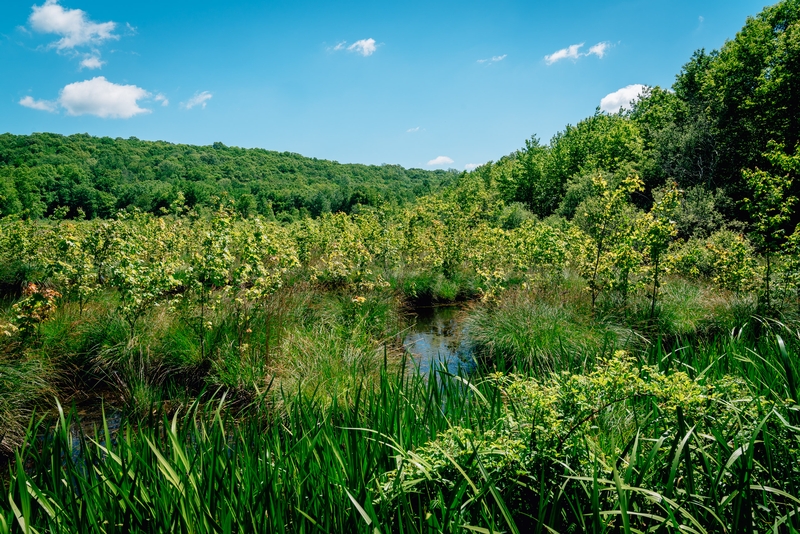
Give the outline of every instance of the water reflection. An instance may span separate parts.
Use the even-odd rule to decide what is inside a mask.
[[[443,366],[452,374],[467,374],[475,368],[475,364],[464,319],[465,315],[464,310],[456,306],[435,306],[415,309],[416,323],[405,337],[403,341],[404,348],[413,356],[414,364],[422,374],[428,375],[432,367],[436,368]]]

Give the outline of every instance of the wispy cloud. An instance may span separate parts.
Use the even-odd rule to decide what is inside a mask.
[[[479,167],[483,165],[484,164],[473,163],[469,163],[464,166],[464,169],[469,172],[470,172]]]
[[[334,46],[327,49],[330,51],[340,51],[345,50],[351,52],[357,53],[365,57],[369,56],[376,52],[378,45],[373,38],[359,40],[353,43],[348,46],[347,41],[341,41]]]
[[[455,161],[449,157],[445,156],[439,156],[427,162],[427,166],[435,166],[440,165],[451,164]]]
[[[181,104],[182,107],[188,110],[193,108],[199,105],[202,109],[206,108],[207,101],[213,97],[213,94],[208,91],[203,91],[196,94],[186,102]]]
[[[622,88],[605,96],[601,99],[600,106],[601,110],[610,113],[616,113],[622,109],[630,109],[632,103],[638,100],[647,86],[640,84],[633,84]]]
[[[507,54],[504,54],[500,56],[494,56],[490,58],[486,59],[481,59],[477,60],[478,63],[485,64],[490,64],[502,61],[503,60],[507,57]]]
[[[570,45],[568,48],[561,49],[549,55],[546,55],[544,59],[548,65],[549,65],[564,59],[576,59],[580,57],[579,49],[585,44],[583,43]]]
[[[704,27],[704,24],[705,20],[704,16],[700,15],[699,17],[698,15],[698,22],[696,27],[694,31],[697,33],[702,31]]]
[[[26,96],[20,100],[19,104],[25,107],[37,110],[45,111],[50,112],[56,112],[58,104],[55,102],[43,100],[37,100],[30,96]]]
[[[574,44],[548,55],[544,57],[546,64],[551,65],[565,59],[572,59],[573,61],[586,56],[595,55],[600,58],[603,58],[611,44],[607,42],[600,42],[590,47],[588,51],[584,53],[580,52],[585,43]]]
[[[347,48],[348,52],[349,51],[358,53],[365,57],[373,54],[377,50],[376,41],[370,38],[357,41]]]
[[[595,55],[602,59],[604,56],[607,50],[610,46],[610,43],[606,42],[600,42],[590,47],[588,51],[585,55],[587,56],[591,55]]]
[[[406,131],[408,133],[414,133],[420,131],[420,127],[418,125],[417,127],[411,128]]]
[[[158,93],[153,99],[157,102],[161,102],[161,105],[165,107],[169,105],[169,101],[165,95],[161,93]]]

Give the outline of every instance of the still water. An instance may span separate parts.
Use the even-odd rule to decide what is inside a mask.
[[[412,356],[412,362],[422,374],[428,375],[432,368],[444,368],[449,372],[455,374],[469,374],[476,366],[466,324],[466,310],[457,306],[433,306],[414,309],[415,322],[403,340],[404,347]]]

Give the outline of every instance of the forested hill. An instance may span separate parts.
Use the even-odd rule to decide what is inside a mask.
[[[122,209],[138,208],[147,212],[160,213],[181,202],[188,208],[217,205],[226,195],[244,215],[259,213],[264,216],[291,219],[307,215],[315,216],[328,211],[349,211],[356,205],[379,205],[385,203],[402,203],[436,190],[455,175],[455,171],[432,171],[404,168],[398,165],[375,165],[346,164],[306,157],[293,153],[231,147],[218,142],[208,147],[117,138],[38,133],[31,135],[0,134],[0,216],[18,214],[23,217],[38,218],[57,214],[66,217],[108,217]]]

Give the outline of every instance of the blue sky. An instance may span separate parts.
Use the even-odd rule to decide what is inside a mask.
[[[400,164],[407,167],[462,169],[501,157],[522,146],[532,134],[545,141],[565,126],[592,114],[604,97],[634,84],[670,86],[693,50],[718,48],[766,5],[761,1],[733,0],[659,2],[640,0],[596,2],[467,1],[343,2],[279,1],[243,2],[175,1],[5,0],[0,8],[0,132],[23,134],[45,131],[201,144],[220,141],[228,145],[286,151],[343,162]],[[606,106],[625,101],[635,88],[606,99]]]

